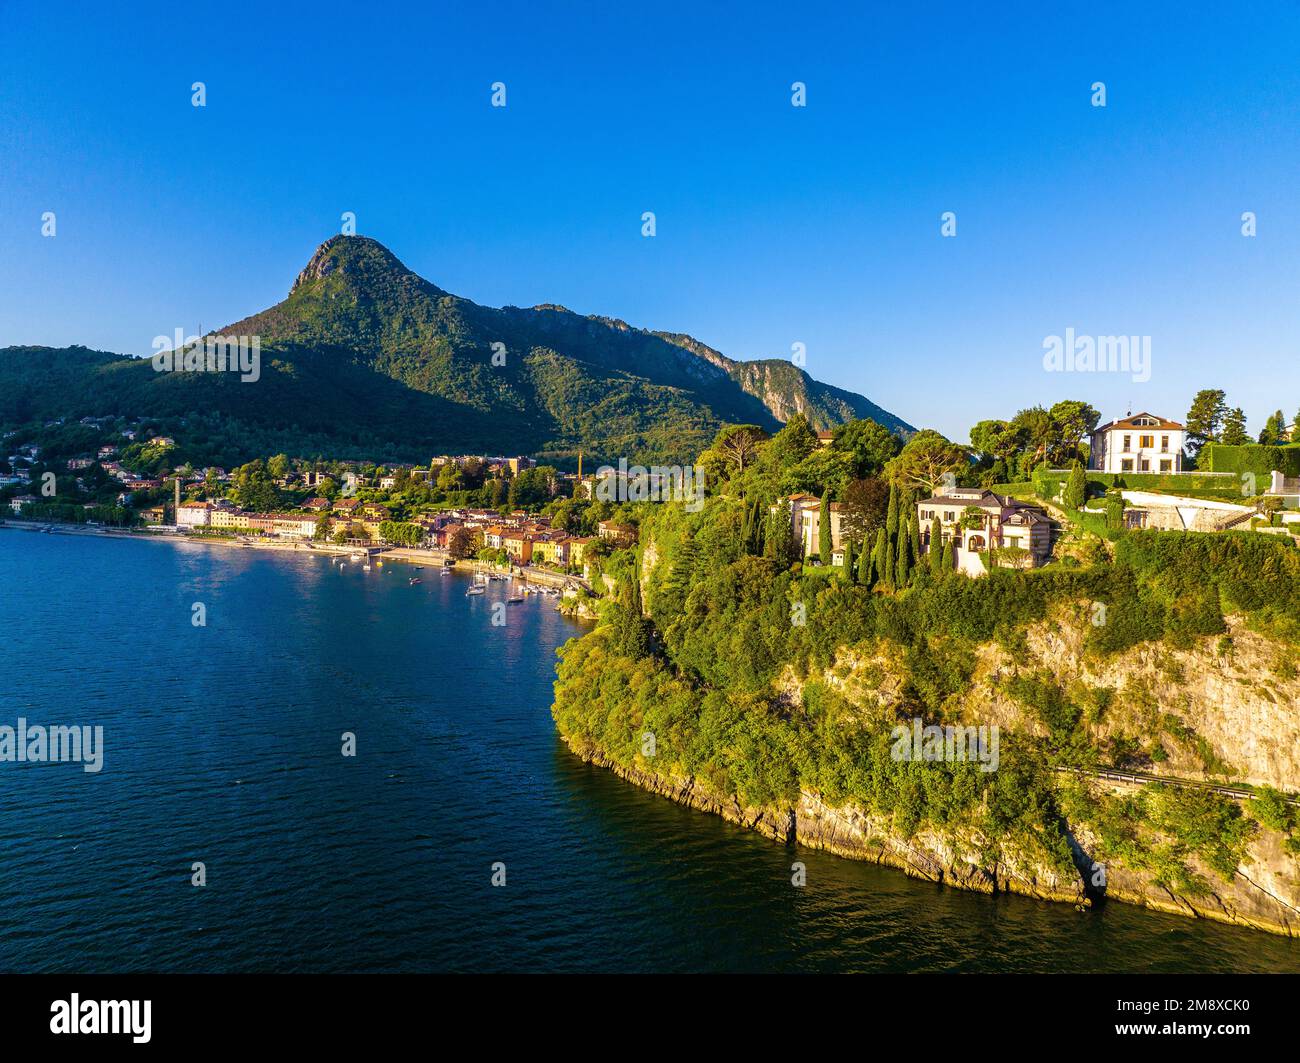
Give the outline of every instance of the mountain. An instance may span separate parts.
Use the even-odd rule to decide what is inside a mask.
[[[156,373],[149,361],[83,349],[11,348],[0,350],[0,423],[103,414],[192,422],[209,435],[229,434],[249,442],[249,455],[281,450],[292,454],[424,458],[431,452],[525,453],[568,464],[582,448],[591,459],[686,461],[703,449],[723,422],[747,422],[774,429],[799,411],[819,430],[865,416],[907,435],[912,426],[860,396],[819,383],[788,361],[736,362],[689,336],[634,328],[619,320],[576,314],[559,305],[489,308],[449,293],[411,272],[384,246],[370,238],[337,236],[318,247],[282,302],[218,331],[214,335],[261,337],[262,373],[257,383],[243,383],[232,373]]]

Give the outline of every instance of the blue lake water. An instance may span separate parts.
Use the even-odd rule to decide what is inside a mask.
[[[72,764],[0,764],[0,971],[683,971],[1298,971],[1300,942],[1114,904],[1090,913],[1019,898],[968,894],[916,881],[894,871],[782,846],[637,789],[568,755],[548,715],[555,649],[584,629],[538,598],[508,608],[505,628],[489,622],[505,585],[466,599],[467,579],[426,567],[413,587],[409,565],[340,569],[324,556],[0,529],[0,723],[103,725],[104,769],[93,775]],[[790,885],[790,863],[807,864],[807,886]],[[356,734],[357,757],[340,755],[344,731]],[[206,864],[207,886],[190,885],[195,860]],[[195,601],[206,606],[206,627],[190,623]],[[490,884],[495,862],[506,865],[506,885]]]

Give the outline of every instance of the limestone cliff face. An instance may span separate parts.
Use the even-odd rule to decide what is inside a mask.
[[[1143,739],[1150,748],[1159,745],[1167,759],[1137,765],[1142,772],[1197,780],[1224,779],[1300,792],[1300,673],[1291,648],[1248,629],[1242,619],[1229,617],[1227,636],[1201,638],[1187,650],[1176,650],[1164,643],[1142,644],[1116,656],[1098,657],[1084,652],[1089,622],[1077,611],[1065,609],[1027,631],[1027,653],[1016,658],[996,644],[983,646],[970,692],[955,706],[964,720],[1000,724],[1006,729],[1043,732],[1042,724],[1006,694],[999,681],[1016,671],[1047,670],[1064,689],[1106,691],[1108,702],[1100,716],[1085,723],[1095,744],[1123,737]]]
[[[1192,894],[1171,889],[1153,881],[1150,876],[1113,861],[1106,862],[1104,895],[1107,899],[1197,918],[1204,918],[1293,937],[1300,937],[1300,881],[1296,857],[1283,851],[1280,835],[1265,830],[1250,846],[1247,855],[1231,881],[1226,883],[1198,861],[1193,860],[1193,867],[1212,888],[1205,894]],[[1076,828],[1078,841],[1084,853],[1096,851],[1097,839],[1085,825]]]
[[[1090,621],[1083,608],[1064,608],[1028,630],[1024,642],[1013,648],[991,643],[980,646],[970,686],[941,708],[945,721],[998,726],[1006,732],[1046,733],[1034,710],[1011,697],[1006,680],[1017,674],[1049,675],[1070,697],[1082,700],[1106,690],[1081,723],[1096,749],[1109,749],[1117,739],[1162,753],[1163,758],[1132,766],[1143,774],[1213,782],[1235,781],[1300,791],[1300,683],[1289,648],[1230,618],[1227,636],[1202,638],[1181,651],[1164,644],[1140,646],[1117,656],[1096,656],[1085,651]],[[712,793],[696,779],[665,778],[646,769],[615,765],[598,750],[575,748],[576,754],[658,794],[722,817],[774,839],[898,868],[913,876],[985,893],[1005,892],[1084,905],[1103,898],[1300,938],[1300,857],[1284,848],[1285,836],[1260,824],[1229,882],[1193,855],[1187,863],[1205,891],[1172,889],[1110,852],[1087,817],[1062,825],[1074,854],[1075,869],[1063,872],[1005,838],[990,839],[968,829],[938,830],[928,827],[903,838],[887,819],[852,806],[827,804],[818,794],[804,791],[790,807],[744,808],[735,797]],[[887,644],[845,649],[820,678],[860,710],[865,727],[911,715],[904,666]],[[1079,783],[1098,798],[1142,790],[1142,782],[1091,778]],[[777,695],[793,706],[801,702],[803,679],[788,668],[775,685]]]
[[[1141,774],[1200,782],[1266,785],[1292,793],[1300,789],[1300,682],[1289,646],[1250,630],[1240,618],[1227,618],[1227,635],[1200,639],[1186,649],[1176,650],[1164,643],[1141,645],[1116,656],[1098,656],[1085,652],[1091,619],[1084,609],[1066,607],[1028,629],[1024,645],[1014,652],[994,643],[981,645],[970,687],[944,707],[944,716],[971,725],[996,725],[1005,732],[1047,733],[1031,709],[1009,695],[1005,680],[1015,674],[1047,674],[1071,697],[1086,699],[1088,692],[1105,692],[1104,707],[1083,719],[1090,741],[1099,750],[1116,740],[1139,741],[1147,749],[1159,749],[1164,758],[1127,765]],[[1103,855],[1104,847],[1089,823],[1069,823],[1077,861],[1086,874],[1098,863],[1105,865],[1104,897],[1184,915],[1207,918],[1300,937],[1300,858],[1283,848],[1283,835],[1261,826],[1229,883],[1193,857],[1190,868],[1210,887],[1204,895],[1178,891],[1154,881],[1150,874]],[[823,678],[867,713],[904,714],[904,673],[900,660],[876,646],[869,652],[846,649]],[[1140,790],[1141,784],[1098,780],[1090,784],[1096,792],[1118,794]]]

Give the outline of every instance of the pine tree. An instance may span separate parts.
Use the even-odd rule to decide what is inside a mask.
[[[1239,407],[1231,409],[1226,415],[1220,441],[1225,445],[1240,446],[1249,444],[1251,440],[1246,430],[1246,418],[1243,410]]]
[[[830,491],[823,490],[819,508],[819,528],[818,532],[819,550],[819,559],[822,566],[829,566],[832,560],[833,548],[831,528],[830,503]]]
[[[929,553],[930,571],[937,576],[943,569],[942,556],[945,549],[942,539],[942,525],[937,515],[932,521],[930,530]]]

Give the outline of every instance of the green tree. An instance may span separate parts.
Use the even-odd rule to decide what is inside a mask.
[[[1251,441],[1246,429],[1246,419],[1242,408],[1236,407],[1226,413],[1220,438],[1220,442],[1226,445],[1237,446],[1248,445]]]
[[[875,546],[873,551],[869,577],[863,584],[870,587],[879,582],[886,582],[886,570],[892,566],[886,561],[889,554],[889,546],[885,529],[883,527],[878,530]]]
[[[1086,476],[1082,464],[1076,460],[1073,464],[1067,480],[1063,497],[1063,505],[1067,510],[1076,511],[1082,509],[1086,500]]]
[[[846,539],[844,543],[843,552],[843,573],[848,582],[852,583],[856,581],[856,577],[854,544],[852,540]]]
[[[1049,414],[1056,431],[1056,437],[1051,447],[1050,460],[1063,462],[1072,458],[1077,461],[1080,455],[1080,441],[1094,430],[1100,418],[1099,411],[1083,401],[1063,400],[1050,407]]]
[[[852,475],[856,478],[878,475],[884,468],[885,464],[899,453],[902,447],[901,439],[887,428],[870,419],[854,419],[842,425],[834,430],[832,447],[847,454],[852,462]]]
[[[1286,430],[1286,422],[1282,410],[1278,409],[1268,418],[1258,438],[1258,443],[1266,445],[1277,445],[1283,443]]]
[[[1225,392],[1220,389],[1204,389],[1197,392],[1189,410],[1185,424],[1185,430],[1189,449],[1196,453],[1208,442],[1218,440],[1220,429],[1226,414]]]
[[[873,553],[864,539],[862,546],[862,551],[858,560],[857,573],[857,582],[861,585],[870,588],[874,582]],[[878,537],[883,535],[883,527],[878,530]]]
[[[907,586],[910,580],[911,569],[910,546],[910,517],[900,530],[897,542],[896,585],[900,588]]]
[[[823,492],[819,507],[819,529],[818,533],[819,547],[819,561],[824,567],[831,564],[833,550],[832,535],[832,529],[829,492]]]
[[[889,494],[885,525],[886,534],[891,544],[896,540],[899,527],[899,508],[898,489],[896,485],[891,484]]]
[[[916,433],[903,448],[900,453],[887,464],[886,475],[890,483],[901,488],[921,489],[932,495],[938,492],[949,477],[965,471],[970,464],[965,449],[952,443],[935,430],[926,429]]]
[[[943,570],[942,557],[944,550],[942,539],[942,524],[937,516],[932,519],[930,530],[929,553],[930,571],[937,576]]]

